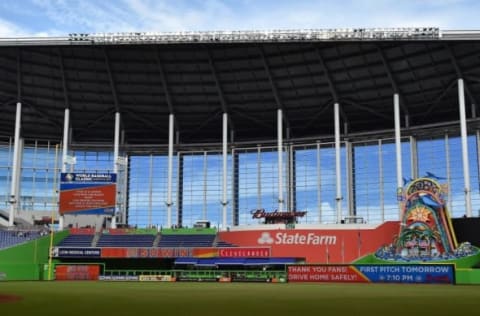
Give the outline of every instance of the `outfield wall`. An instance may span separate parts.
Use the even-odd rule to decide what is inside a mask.
[[[399,221],[390,221],[375,227],[359,224],[325,225],[321,228],[313,229],[277,229],[265,224],[258,229],[254,230],[223,231],[218,233],[219,239],[226,242],[242,247],[271,247],[271,257],[290,257],[305,258],[305,262],[311,264],[315,263],[338,264],[350,263],[358,258],[377,251],[381,246],[392,243],[394,237],[399,231]]]
[[[456,272],[456,284],[473,285],[480,285],[480,269],[457,269]]]
[[[20,245],[5,249],[0,250],[0,280],[38,280],[47,279],[47,266],[49,258],[50,236],[45,236]],[[66,237],[70,233],[67,231],[64,231],[54,234],[53,244],[57,244]]]

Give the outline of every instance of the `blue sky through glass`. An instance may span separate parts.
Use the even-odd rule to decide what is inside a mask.
[[[395,143],[391,140],[352,143],[352,156],[353,205],[348,205],[346,148],[341,149],[342,216],[348,216],[349,210],[371,223],[398,219]],[[191,226],[198,220],[209,219],[215,227],[222,223],[222,155],[218,152],[181,153],[183,160],[174,157],[172,196],[172,223],[178,223],[177,214],[181,203],[183,226]],[[258,220],[252,219],[251,211],[258,208],[274,211],[278,208],[278,157],[275,147],[256,147],[234,150],[239,159],[237,168],[233,169],[232,156],[228,156],[227,198],[229,203],[227,209],[229,226],[233,221],[234,201],[233,190],[233,171],[238,173],[238,213],[240,225],[258,224]],[[333,144],[318,144],[294,146],[294,176],[295,210],[309,212],[299,223],[336,223],[335,200],[336,191],[335,180],[335,149]],[[130,224],[144,227],[153,225],[165,226],[167,221],[167,155],[137,155],[131,154],[128,178],[128,220]],[[418,176],[434,175],[439,177],[439,183],[449,183],[448,207],[455,218],[465,214],[464,186],[460,136],[454,135],[416,140]],[[54,177],[59,176],[60,154],[49,144],[26,144],[23,153],[21,175],[21,205],[25,211],[48,211],[55,207],[54,194]],[[112,172],[113,152],[77,151],[70,153],[76,156],[77,162],[72,172]],[[3,208],[7,210],[10,188],[12,144],[0,143],[0,184]],[[469,148],[471,192],[474,216],[479,215],[480,200],[476,136],[470,135],[468,139]],[[413,178],[411,142],[406,137],[402,143],[402,167],[405,180]],[[288,155],[284,152],[283,185],[286,210],[293,201],[288,200]],[[183,173],[178,173],[179,161],[183,161]],[[57,162],[56,170],[54,164],[55,158]],[[179,183],[179,174],[183,177]]]

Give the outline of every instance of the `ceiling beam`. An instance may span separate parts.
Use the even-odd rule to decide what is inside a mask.
[[[452,80],[442,92],[437,96],[429,107],[426,111],[422,113],[422,117],[425,117],[429,115],[435,108],[440,102],[447,94],[452,87],[456,84],[456,80]]]
[[[319,50],[318,47],[315,47],[315,51],[316,55],[317,56],[321,67],[325,78],[328,84],[331,93],[333,98],[333,102],[338,102],[339,99],[337,91],[334,85],[329,71]]]
[[[129,116],[138,121],[142,123],[156,132],[162,132],[159,128],[160,124],[155,124],[150,120],[133,111],[129,110],[123,110],[124,114]],[[163,134],[168,134],[164,132],[163,132]]]
[[[377,83],[376,77],[372,72],[371,67],[366,67],[366,70],[368,74],[368,78],[367,76],[365,76],[366,80],[368,80],[373,83],[373,86],[374,88],[377,92],[377,97],[381,96],[380,95],[380,90]],[[359,46],[359,51],[362,52],[361,57],[363,61],[364,65],[366,65],[368,64],[368,60],[367,59],[366,54],[363,53],[363,47],[364,47],[361,43]],[[363,80],[358,77],[356,79],[357,83],[358,82],[361,80]],[[352,71],[351,67],[350,69],[349,67],[350,71]],[[384,78],[382,75],[382,79]]]
[[[342,97],[341,101],[343,101],[340,103],[344,103],[349,104],[354,107],[363,111],[369,112],[371,114],[375,116],[383,118],[387,120],[391,120],[392,119],[391,116],[386,115],[378,112],[371,108],[365,105],[360,104],[350,99],[343,99]]]
[[[8,100],[5,102],[1,104],[0,103],[0,108],[8,106],[17,102],[17,100],[15,99],[12,99]]]
[[[392,87],[393,93],[397,93],[399,94],[400,102],[400,106],[404,112],[406,116],[410,116],[409,110],[405,104],[403,96],[395,78],[392,70],[386,57],[384,52],[380,46],[376,44],[377,51],[379,55],[383,65],[388,78],[390,80]]]
[[[458,77],[457,79],[464,78],[463,72],[458,63],[454,53],[451,47],[451,46],[446,43],[444,45],[450,58],[452,65],[453,65]],[[470,99],[472,103],[478,106],[478,104],[474,96],[470,91],[468,83],[464,80],[464,88],[466,93]]]
[[[207,53],[209,65],[214,79],[215,85],[219,98],[223,113],[227,113],[228,115],[229,109],[228,105],[225,99],[225,95],[220,82],[218,78],[217,71],[211,52],[208,46],[204,46]],[[227,116],[228,122],[228,127],[229,131],[235,130],[234,129],[234,125],[232,119],[230,115]]]
[[[419,78],[417,74],[417,71],[412,66],[410,60],[405,56],[408,54],[406,54],[404,46],[402,46],[400,50],[402,53],[404,57],[404,61],[406,64],[410,74],[412,76],[413,82],[417,85],[418,89],[418,91],[421,95],[423,99],[423,100],[426,104],[428,102],[426,98],[425,97],[424,90],[425,90],[420,79]]]
[[[303,126],[303,130],[309,129],[316,121],[320,116],[330,108],[331,108],[331,104],[334,103],[332,99],[330,99],[325,102],[325,103],[321,105],[319,111]]]
[[[109,83],[111,90],[114,102],[115,112],[120,112],[120,110],[117,92],[111,68],[110,61],[106,47],[103,47],[102,51],[103,51],[105,62],[106,67],[109,80]]]
[[[201,124],[194,129],[190,130],[189,131],[185,133],[187,136],[190,135],[195,135],[199,132],[204,129],[205,125],[206,126],[220,115],[223,113],[222,110],[217,109],[211,112],[212,113],[207,114],[207,119],[200,123]]]
[[[214,80],[215,85],[219,98],[223,113],[228,113],[228,108],[227,104],[225,100],[224,94],[219,82],[217,74],[217,70],[216,70],[210,49],[207,47],[205,47],[206,53],[207,53],[209,66]]]
[[[87,124],[87,126],[83,128],[76,128],[79,130],[89,130],[91,129],[102,121],[109,117],[113,116],[113,115],[116,111],[117,110],[113,107],[111,108],[105,112],[94,120]],[[82,134],[82,132],[79,132],[77,135],[79,138]]]
[[[26,105],[27,106],[35,112],[41,117],[52,124],[56,127],[60,129],[63,129],[63,125],[59,122],[57,120],[53,119],[51,115],[50,115],[45,111],[40,108],[40,107],[27,102],[23,102],[22,100],[22,105]]]
[[[57,48],[57,53],[59,66],[60,70],[62,85],[62,90],[63,88],[65,107],[66,109],[70,109],[70,105],[68,91],[66,81],[65,71],[64,64],[63,56],[60,48]]]
[[[167,105],[169,110],[169,114],[175,114],[173,103],[169,88],[168,82],[165,73],[163,65],[163,63],[160,57],[160,53],[158,50],[158,46],[154,46],[154,50],[155,58],[160,76],[161,81]]]
[[[169,84],[165,70],[163,65],[163,61],[161,57],[161,54],[159,50],[157,45],[154,45],[154,51],[155,59],[160,76],[160,78],[163,90],[168,108],[169,114],[173,114],[174,126],[174,133],[180,134],[181,127],[176,114],[175,111],[172,95],[169,88]]]
[[[286,129],[290,129],[290,125],[287,114],[279,94],[278,89],[272,76],[269,63],[264,50],[263,46],[260,46],[259,50],[265,72],[269,81],[277,108],[277,109],[281,109],[283,113],[283,120],[285,121]]]
[[[337,103],[339,102],[339,98],[337,89],[335,87],[331,73],[328,68],[320,51],[318,47],[316,46],[315,45],[315,50],[316,56],[317,56],[321,67],[326,80],[327,80],[328,85],[333,98],[333,103]],[[344,123],[348,125],[350,123],[349,122],[348,118],[341,105],[340,104],[339,110],[340,108],[340,114]],[[344,71],[346,71],[345,69],[345,65],[343,64]],[[345,133],[346,135],[346,130]]]
[[[477,82],[475,83],[480,83],[480,77],[472,75],[465,75],[465,78],[469,80],[470,81]]]
[[[257,124],[269,129],[274,129],[274,125],[270,124],[263,120],[258,119],[255,117],[244,112],[244,111],[237,109],[231,109],[231,111],[232,113],[245,118]]]

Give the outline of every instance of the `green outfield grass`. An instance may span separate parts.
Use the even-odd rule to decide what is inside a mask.
[[[431,285],[328,284],[304,284],[186,283],[91,282],[42,282],[0,282],[0,296],[5,294],[21,296],[21,300],[14,302],[0,303],[0,316],[29,315],[35,316],[50,315],[72,316],[77,315],[87,316],[100,315],[133,315],[137,316],[160,315],[220,315],[229,316],[240,315],[244,316],[265,315],[350,315],[354,316],[367,315],[375,316],[380,315],[390,316],[395,315],[452,315],[461,314],[478,315],[480,307],[480,288],[475,286]]]

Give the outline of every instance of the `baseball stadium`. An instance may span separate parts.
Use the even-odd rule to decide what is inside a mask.
[[[476,113],[480,95],[480,30],[444,30],[434,27],[147,33],[74,33],[61,37],[0,38],[0,311],[7,316],[16,313],[43,315],[92,314],[174,313],[180,315],[308,314],[314,312],[404,315],[411,308],[420,315],[449,315],[460,312],[472,313],[479,298],[480,266],[480,121]]]

